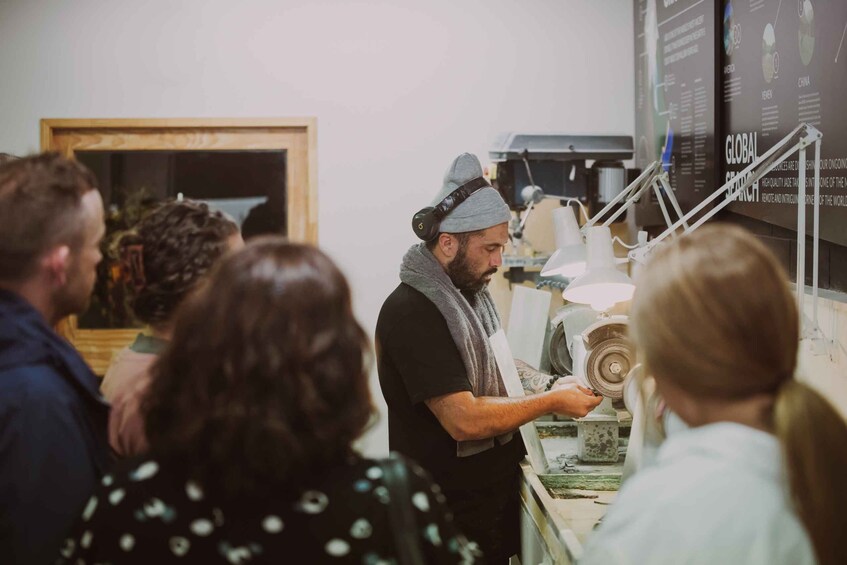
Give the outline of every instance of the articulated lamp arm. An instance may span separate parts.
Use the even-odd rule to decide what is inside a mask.
[[[822,135],[818,129],[806,124],[801,124],[760,157],[756,159],[736,176],[716,190],[708,197],[660,234],[648,242],[647,248],[651,248],[676,232],[680,227],[684,227],[684,233],[689,233],[707,221],[735,200],[741,192],[746,190],[755,183],[796,152],[801,150],[813,143],[819,143]],[[725,198],[689,226],[687,222],[694,219],[700,212],[723,194]],[[819,170],[819,157],[816,162],[816,170]],[[805,178],[805,169],[799,172]],[[805,187],[800,187],[805,193]]]
[[[619,204],[624,203],[612,215],[603,222],[602,226],[607,227],[614,222],[640,199],[648,190],[652,188],[657,198],[667,226],[673,225],[666,203],[665,198],[670,202],[678,218],[684,218],[674,193],[668,181],[668,175],[659,161],[654,161],[644,169],[641,174],[582,227],[583,234]]]
[[[806,179],[806,148],[810,145],[815,145],[814,166],[813,237],[813,280],[812,284],[813,306],[812,326],[804,333],[808,335],[820,333],[817,314],[818,290],[820,179],[820,150],[822,133],[812,125],[801,123],[790,133],[708,197],[660,234],[628,255],[633,262],[642,262],[652,249],[665,239],[675,235],[681,227],[686,234],[696,229],[738,198],[737,197],[795,153],[799,154],[798,178],[797,241],[796,289],[798,307],[802,315],[805,290]],[[706,212],[702,213],[705,208],[723,195],[722,199]]]

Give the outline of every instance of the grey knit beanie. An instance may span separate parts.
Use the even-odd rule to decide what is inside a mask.
[[[493,187],[487,187],[476,191],[466,200],[450,212],[442,222],[439,231],[445,233],[461,233],[486,229],[510,221],[512,216],[508,206],[498,192]],[[468,153],[463,153],[454,160],[445,174],[443,185],[431,205],[435,206],[458,187],[473,179],[483,176],[483,171],[479,160],[475,155]]]

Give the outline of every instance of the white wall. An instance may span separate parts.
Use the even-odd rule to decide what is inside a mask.
[[[847,302],[821,299],[818,306],[818,322],[822,337],[817,343],[809,339],[802,340],[799,352],[797,375],[824,395],[839,411],[843,417],[847,420]],[[804,311],[809,321],[815,317],[812,299],[807,294],[804,304]],[[807,323],[807,328],[813,325]]]
[[[38,119],[45,117],[318,117],[319,244],[339,262],[351,281],[358,317],[372,336],[381,303],[397,283],[400,257],[414,239],[409,226],[410,215],[434,197],[444,170],[456,154],[470,150],[485,160],[489,146],[498,132],[510,130],[633,134],[633,49],[631,0],[546,0],[296,1],[77,1],[0,0],[0,151],[21,154],[38,150]],[[365,451],[376,454],[388,449],[385,418],[365,440]],[[384,407],[374,373],[374,398]]]

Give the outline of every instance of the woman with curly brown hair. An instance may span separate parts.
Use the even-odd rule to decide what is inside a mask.
[[[210,210],[204,203],[185,200],[165,203],[144,217],[132,231],[121,238],[117,246],[126,265],[133,296],[131,306],[136,318],[149,326],[151,332],[139,334],[134,342],[115,356],[101,384],[102,393],[113,406],[109,424],[109,439],[113,450],[120,456],[129,456],[141,453],[147,449],[139,403],[149,382],[149,368],[171,338],[174,313],[183,300],[189,295],[218,259],[228,251],[243,246],[237,225],[220,212]]]
[[[411,531],[426,563],[472,562],[473,552],[447,517],[442,494],[418,467],[408,464],[407,496],[403,500],[389,485],[381,464],[357,456],[352,445],[370,423],[374,413],[368,383],[368,338],[353,316],[348,283],[335,265],[319,250],[273,237],[254,240],[242,250],[223,260],[197,294],[189,298],[177,319],[172,342],[153,369],[153,381],[144,404],[151,452],[149,456],[121,462],[88,504],[74,538],[68,540],[62,555],[70,562],[157,563],[391,563],[402,549],[393,537],[391,511],[401,504],[415,517]]]

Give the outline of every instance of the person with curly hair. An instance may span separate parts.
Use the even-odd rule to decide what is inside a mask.
[[[149,368],[167,344],[172,334],[174,313],[186,297],[192,292],[214,264],[228,251],[243,245],[237,225],[223,214],[212,210],[204,203],[185,200],[165,203],[143,218],[131,232],[123,236],[117,244],[124,261],[130,285],[134,291],[131,306],[136,318],[150,327],[150,335],[141,332],[132,344],[115,355],[100,387],[106,399],[113,404],[109,425],[109,439],[114,453],[124,457],[139,454],[147,448],[140,411],[140,401],[149,383]]]
[[[422,469],[403,459],[398,460],[406,475],[406,497],[388,485],[392,476],[378,461],[362,458],[352,446],[371,423],[375,412],[369,389],[369,340],[353,314],[348,282],[332,261],[316,248],[271,236],[256,239],[222,261],[196,294],[188,298],[177,319],[171,344],[152,369],[153,378],[144,406],[150,454],[120,462],[95,494],[63,550],[61,562],[164,563],[391,563],[411,544],[418,545],[422,563],[472,563],[476,553],[448,517],[444,497]],[[394,540],[392,512],[402,503],[412,524],[405,545]]]

